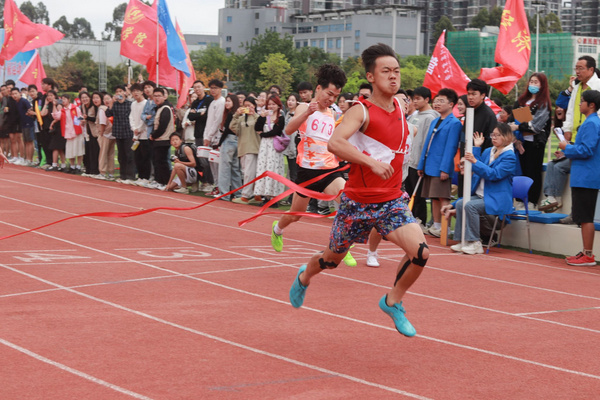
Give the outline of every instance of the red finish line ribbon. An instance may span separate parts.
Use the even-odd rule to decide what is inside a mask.
[[[283,177],[270,171],[265,172],[251,181],[227,193],[223,194],[204,203],[190,207],[158,207],[142,210],[130,212],[97,212],[75,215],[11,235],[0,237],[0,241],[18,236],[70,220],[79,218],[88,217],[123,218],[133,217],[161,210],[178,211],[187,211],[197,209],[203,207],[216,201],[223,197],[229,196],[243,188],[250,185],[263,178],[272,178],[284,184],[290,188],[284,192],[269,201],[253,216],[238,223],[240,227],[256,219],[262,215],[290,213],[286,211],[282,211],[264,212],[268,207],[278,201],[284,198],[293,192],[298,192],[309,197],[327,201],[334,200],[340,194],[332,195],[328,195],[310,190],[305,187],[327,176],[332,173],[348,169],[349,165],[316,177],[308,181],[298,185]],[[304,212],[293,212],[289,214],[318,218],[325,218],[336,214],[325,215],[321,215]]]

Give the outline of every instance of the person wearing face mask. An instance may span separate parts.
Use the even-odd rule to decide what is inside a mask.
[[[551,127],[551,104],[547,77],[542,73],[534,73],[529,80],[527,88],[515,103],[514,108],[529,107],[533,116],[532,121],[515,123],[513,118],[510,126],[513,132],[519,131],[517,137],[522,145],[522,152],[518,155],[523,175],[533,179],[533,183],[529,191],[528,197],[530,202],[529,209],[536,209],[542,188],[542,169],[545,149]],[[525,209],[523,202],[518,202],[516,209]]]

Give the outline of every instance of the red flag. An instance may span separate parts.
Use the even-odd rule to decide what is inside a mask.
[[[0,55],[0,65],[4,65],[4,62],[11,59],[18,53],[49,45],[63,38],[65,36],[57,30],[43,24],[36,24],[30,21],[19,9],[14,2],[14,0],[5,0],[4,21],[5,36],[4,41]]]
[[[445,29],[440,36],[432,55],[424,80],[423,85],[431,90],[433,97],[443,88],[449,88],[455,90],[458,95],[466,94],[466,85],[470,80],[460,67],[448,49],[444,44],[445,40]]]
[[[138,0],[130,0],[125,14],[121,37],[121,45],[120,54],[128,58],[141,64],[147,64],[150,58],[154,56],[156,52],[156,27],[157,21],[156,10]]]
[[[527,17],[525,13],[523,0],[507,0],[502,16],[494,60],[502,66],[491,68],[482,68],[480,78],[506,95],[512,89],[517,81],[526,73],[528,69],[531,51],[531,40]]]
[[[189,51],[182,32],[177,22],[176,23],[176,31],[180,38],[186,55],[186,63],[191,73],[192,74],[188,77],[182,72],[178,70],[179,80],[179,84],[178,91],[179,97],[177,107],[181,109],[187,100],[189,90],[192,86],[194,81],[196,80],[195,71],[189,55]]]
[[[20,81],[28,85],[35,84],[40,91],[42,84],[42,79],[46,78],[45,71],[38,51],[36,51],[25,70],[19,78],[19,82]]]
[[[160,27],[159,34],[159,66],[158,64],[159,71],[158,78],[156,78],[156,53],[153,53],[146,63],[146,67],[149,75],[149,79],[157,79],[157,84],[168,87],[174,88],[178,88],[178,72],[170,63],[166,50],[167,43],[165,31]]]

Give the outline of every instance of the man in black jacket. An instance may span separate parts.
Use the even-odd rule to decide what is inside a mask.
[[[208,113],[208,108],[213,99],[210,95],[206,95],[205,91],[205,87],[202,81],[198,80],[193,83],[193,90],[198,97],[191,105],[189,115],[188,117],[190,121],[195,121],[194,132],[195,142],[197,146],[204,146],[204,140],[203,136],[206,124]]]

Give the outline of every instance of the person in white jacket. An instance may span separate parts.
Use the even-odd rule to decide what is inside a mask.
[[[223,82],[214,78],[208,83],[210,95],[212,96],[213,100],[209,105],[206,124],[204,132],[204,146],[209,146],[214,148],[218,145],[220,138],[220,131],[219,129],[222,121],[225,105],[225,100],[221,94],[221,90],[224,86]],[[214,183],[218,182],[218,162],[210,162],[211,171],[214,178]]]

